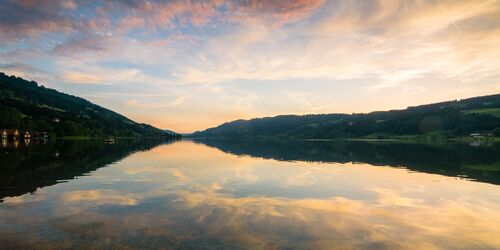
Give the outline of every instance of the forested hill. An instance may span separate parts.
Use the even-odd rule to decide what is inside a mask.
[[[15,128],[24,130],[49,132],[53,135],[64,136],[153,136],[166,134],[163,131],[150,125],[137,123],[117,113],[92,103],[82,98],[62,93],[55,90],[39,86],[35,81],[29,81],[0,73],[0,129],[7,128]]]
[[[200,132],[195,132],[191,137],[288,137],[318,139],[371,137],[376,138],[388,138],[392,136],[423,135],[464,136],[473,133],[490,133],[500,136],[500,94],[418,106],[400,110],[382,111],[363,114],[324,114],[299,116],[295,115],[287,115],[247,120],[237,120]]]

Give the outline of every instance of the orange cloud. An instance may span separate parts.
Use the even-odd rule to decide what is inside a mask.
[[[279,25],[294,21],[308,17],[316,10],[320,7],[325,4],[326,0],[304,0],[282,1],[271,1],[249,0],[251,1],[233,2],[229,4],[230,19],[237,21],[250,21],[255,20],[270,19],[270,21],[275,21]]]

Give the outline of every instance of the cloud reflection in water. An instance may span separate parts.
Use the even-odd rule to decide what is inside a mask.
[[[5,198],[5,202],[0,205],[0,243],[5,247],[38,248],[75,248],[79,247],[116,248],[176,248],[279,249],[284,248],[333,249],[492,249],[500,247],[500,186],[475,182],[431,174],[409,172],[405,169],[373,166],[368,164],[334,163],[288,162],[234,155],[188,141],[184,141],[133,154],[111,167],[99,169],[89,176],[41,189],[33,194]]]

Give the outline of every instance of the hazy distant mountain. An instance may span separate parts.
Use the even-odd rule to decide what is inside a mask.
[[[119,136],[150,136],[165,135],[164,131],[147,124],[137,123],[122,115],[92,103],[82,98],[66,94],[40,86],[35,81],[28,81],[21,78],[10,76],[0,73],[0,118],[0,129],[5,128],[12,128],[25,129],[33,131],[46,131],[58,136],[106,136],[110,135]]]
[[[322,138],[370,137],[379,138],[394,136],[434,134],[452,136],[461,136],[473,133],[493,133],[500,137],[500,94],[411,107],[403,110],[380,111],[363,114],[324,114],[299,116],[295,115],[286,115],[246,120],[238,120],[222,124],[217,127],[194,133],[192,137],[271,137]]]

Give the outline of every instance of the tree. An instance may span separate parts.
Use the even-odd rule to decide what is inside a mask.
[[[15,128],[19,127],[22,117],[21,113],[16,109],[15,108],[7,107],[0,107],[0,118],[1,116],[0,123],[0,128]]]
[[[495,128],[492,132],[492,134],[496,137],[500,137],[500,127]]]
[[[76,135],[76,123],[71,121],[64,121],[61,123],[61,127],[64,132],[65,135],[68,136]]]

